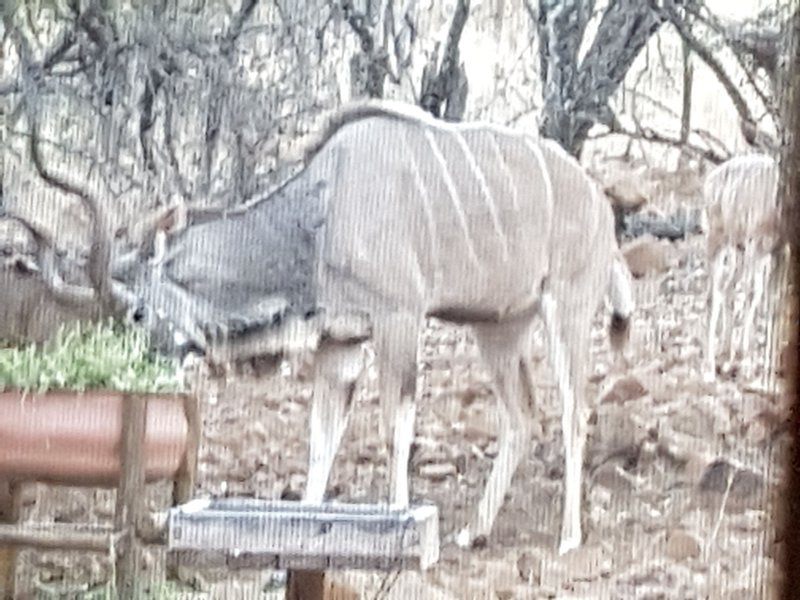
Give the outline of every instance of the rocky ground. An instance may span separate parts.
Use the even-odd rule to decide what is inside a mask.
[[[442,560],[427,573],[375,574],[339,573],[335,579],[369,598],[763,598],[776,583],[782,543],[776,538],[774,500],[780,491],[782,452],[789,438],[783,426],[786,409],[775,378],[766,386],[759,381],[768,370],[764,345],[766,319],[757,323],[759,349],[754,354],[754,378],[731,372],[711,384],[703,383],[700,371],[706,278],[702,236],[683,241],[657,243],[647,251],[660,259],[635,282],[638,307],[625,363],[613,359],[605,334],[606,317],[598,316],[593,337],[591,393],[597,400],[591,421],[584,511],[588,538],[583,548],[562,558],[557,553],[562,491],[562,457],[559,406],[542,344],[536,351],[537,399],[533,445],[519,470],[486,548],[465,552],[451,544],[450,537],[465,521],[478,499],[496,451],[495,404],[467,332],[432,323],[427,336],[413,467],[413,499],[433,501],[441,508]],[[200,455],[199,495],[243,495],[270,498],[300,494],[305,484],[308,386],[291,375],[257,379],[245,376],[203,380],[204,439]],[[386,448],[378,433],[379,409],[371,380],[360,397],[331,478],[330,495],[338,500],[375,501],[387,497]],[[92,518],[107,519],[113,507],[113,494],[74,490],[47,491],[39,485],[30,489],[27,518],[65,520]],[[281,593],[272,573],[186,573],[195,586],[185,597],[278,598]],[[107,564],[88,558],[28,554],[29,577],[34,571],[54,589],[64,581],[100,581],[107,573]],[[162,502],[166,489],[155,489],[153,506]]]

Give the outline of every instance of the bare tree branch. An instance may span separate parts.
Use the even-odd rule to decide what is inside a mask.
[[[444,119],[451,121],[457,121],[462,119],[466,106],[466,98],[468,90],[468,84],[464,67],[460,61],[459,46],[461,37],[469,14],[470,4],[469,0],[459,0],[451,22],[445,47],[442,56],[441,65],[437,72],[437,57],[435,52],[423,72],[421,93],[419,102],[420,106],[438,118],[442,116],[442,105],[445,105]]]
[[[632,94],[638,100],[643,100],[664,113],[677,120],[681,120],[682,116],[662,101],[647,94],[642,92],[635,87],[627,88],[623,89],[628,93]],[[690,128],[687,137],[693,134],[704,140],[709,147],[716,146],[719,152],[714,151],[721,156],[731,156],[732,153],[719,138],[710,132],[703,129],[695,128]],[[599,137],[603,137],[602,133]]]
[[[723,38],[724,42],[740,60],[743,54],[751,58],[755,68],[763,69],[771,80],[773,89],[777,89],[777,79],[780,57],[784,49],[788,34],[787,28],[789,20],[780,6],[767,6],[754,18],[734,24],[726,23],[710,11],[704,2],[688,2],[685,7],[685,11]]]
[[[688,143],[689,135],[691,130],[692,104],[692,95],[694,76],[693,66],[691,60],[691,50],[684,40],[682,43],[682,96],[681,127],[680,138],[684,143]]]
[[[35,72],[46,73],[50,72],[65,59],[68,52],[75,47],[76,40],[73,29],[66,29],[60,35],[49,49],[45,51],[43,59],[38,63],[30,65],[28,68]],[[19,93],[20,89],[15,77],[8,80],[0,82],[0,96]]]
[[[676,148],[686,150],[714,164],[720,164],[729,158],[730,155],[721,154],[712,149],[698,146],[690,142],[685,143],[678,137],[671,137],[655,131],[652,128],[644,127],[637,123],[636,128],[632,129],[625,128],[617,122],[614,126],[607,131],[602,133],[589,135],[587,139],[595,140],[614,135],[621,135],[638,140],[665,145]]]
[[[700,10],[706,6],[701,2],[698,7],[689,2],[685,8],[685,12],[722,37],[721,47],[728,46],[738,66],[744,74],[750,86],[766,109],[772,121],[779,125],[781,119],[777,105],[756,79],[758,69],[762,69],[769,79],[772,93],[776,93],[778,89],[778,58],[781,52],[781,41],[782,33],[786,26],[786,20],[775,11],[766,8],[751,24],[758,27],[749,33],[746,28],[750,23],[746,21],[736,26],[723,24],[721,20],[707,10]],[[775,27],[776,21],[778,25],[777,31]]]
[[[368,15],[357,12],[354,7],[352,0],[342,0],[342,10],[347,22],[360,41],[361,53],[351,57],[351,71],[353,79],[357,83],[356,96],[363,94],[371,98],[383,98],[384,92],[385,79],[389,71],[389,58],[387,49],[376,41],[376,37],[372,32]]]
[[[252,15],[257,5],[259,0],[242,0],[239,10],[233,15],[226,37],[226,43],[231,47],[235,44],[242,32],[244,26]]]
[[[746,101],[740,91],[727,74],[719,60],[713,55],[711,51],[694,36],[678,13],[673,0],[664,1],[663,6],[658,6],[657,0],[649,0],[651,6],[668,20],[690,48],[714,73],[731,99],[742,122],[742,131],[749,144],[756,145],[764,145],[756,136],[758,130],[756,120],[753,116]]]

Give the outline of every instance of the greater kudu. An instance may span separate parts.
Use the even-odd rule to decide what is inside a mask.
[[[474,519],[456,538],[462,545],[489,534],[517,466],[528,445],[529,425],[531,333],[537,313],[543,318],[549,340],[549,352],[563,404],[562,420],[566,466],[561,552],[577,547],[581,540],[580,501],[588,405],[585,398],[591,322],[601,300],[608,292],[613,305],[612,336],[624,340],[633,308],[630,275],[617,246],[611,209],[581,167],[556,144],[487,124],[447,124],[406,105],[386,102],[355,105],[340,112],[308,156],[305,169],[269,196],[216,215],[188,210],[185,227],[166,227],[113,271],[140,321],[155,332],[166,321],[180,343],[211,351],[221,339],[246,345],[257,338],[270,340],[265,347],[280,348],[300,330],[314,348],[314,391],[310,419],[310,457],[305,502],[321,502],[351,408],[354,388],[365,367],[360,345],[368,339],[374,345],[386,422],[393,426],[392,502],[402,506],[409,502],[408,465],[413,434],[417,339],[427,316],[471,326],[483,359],[494,375],[494,391],[500,405],[499,451]]]

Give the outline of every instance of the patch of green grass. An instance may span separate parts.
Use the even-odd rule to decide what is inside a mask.
[[[147,333],[139,328],[127,327],[111,321],[93,324],[70,324],[59,329],[54,339],[42,345],[30,344],[13,347],[0,346],[0,390],[16,389],[39,392],[50,390],[69,390],[80,391],[99,389],[135,393],[158,393],[179,391],[180,387],[176,361],[159,356],[150,350]]]

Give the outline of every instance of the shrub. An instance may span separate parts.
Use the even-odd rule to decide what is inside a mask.
[[[17,389],[41,392],[49,390],[65,390],[84,391],[90,389],[100,389],[134,393],[158,393],[179,391],[181,387],[176,361],[162,357],[151,351],[148,336],[144,330],[126,326],[110,321],[92,324],[79,323],[62,326],[52,340],[43,344],[29,344],[13,347],[4,347],[0,342],[0,390]]]

